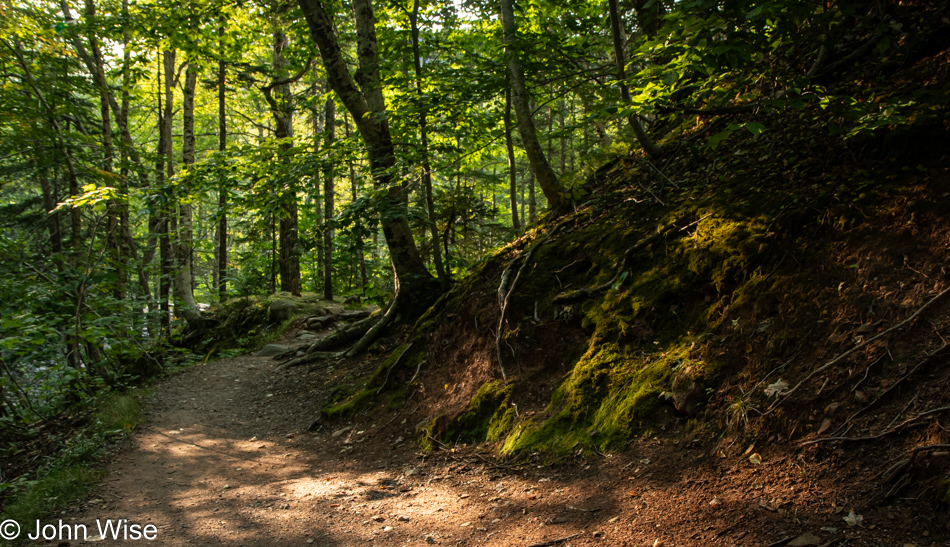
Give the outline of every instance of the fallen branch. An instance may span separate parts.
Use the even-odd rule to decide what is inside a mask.
[[[767,414],[782,404],[798,389],[816,375],[837,364],[853,353],[873,342],[888,335],[893,332],[902,328],[910,323],[935,302],[948,293],[950,293],[950,289],[945,289],[922,306],[914,313],[909,317],[900,323],[861,343],[856,345],[810,373],[790,390],[780,399],[776,400],[769,408]]]
[[[579,532],[571,535],[556,539],[530,545],[527,547],[548,547],[559,544],[582,535],[583,535],[583,532]]]
[[[553,301],[554,304],[563,304],[582,300],[599,293],[605,291],[618,282],[623,272],[628,268],[629,262],[633,254],[655,241],[665,234],[677,228],[674,223],[667,226],[660,226],[656,232],[638,242],[626,250],[623,257],[615,266],[615,275],[608,281],[600,285],[563,293],[555,297]],[[701,218],[679,228],[678,231],[683,231],[712,216],[711,212]]]

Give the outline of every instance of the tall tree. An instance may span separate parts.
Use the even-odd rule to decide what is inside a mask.
[[[631,97],[626,84],[625,70],[626,56],[618,4],[618,0],[608,0],[608,8],[610,19],[611,31],[615,60],[617,78],[621,93],[621,97],[624,103],[631,103]],[[637,116],[634,112],[627,117],[629,123],[643,149],[650,155],[655,157],[662,156],[663,152],[662,148],[651,139]]]
[[[522,142],[534,173],[551,209],[556,211],[564,208],[570,204],[570,194],[566,192],[550,165],[542,149],[539,141],[530,107],[530,99],[526,87],[524,73],[518,49],[517,27],[514,19],[513,0],[500,0],[502,25],[512,94],[512,101],[518,120],[518,128],[522,138]]]
[[[216,276],[219,301],[224,302],[227,296],[228,240],[228,217],[227,213],[228,199],[228,191],[226,178],[222,172],[218,187],[218,221],[216,229],[216,239],[217,243],[216,254]],[[218,34],[220,53],[217,75],[218,107],[218,150],[223,153],[227,148],[226,86],[227,80],[227,67],[224,54],[225,19],[222,15],[219,21]]]
[[[191,191],[190,184],[180,183],[178,190],[178,226],[175,250],[175,290],[178,303],[176,310],[191,325],[201,320],[194,297],[192,276],[193,260],[193,215],[190,195]],[[194,61],[188,61],[183,90],[182,113],[182,164],[186,169],[194,165],[195,159],[194,105],[198,71]]]
[[[517,170],[512,133],[511,106],[511,91],[509,85],[506,89],[506,98],[505,109],[503,118],[505,134],[508,166],[509,191],[511,215],[512,215],[512,227],[515,233],[520,233],[521,229],[521,225],[519,221],[517,199]]]
[[[174,265],[171,236],[173,215],[170,185],[174,173],[172,131],[173,125],[173,103],[175,83],[175,50],[166,49],[162,53],[162,70],[158,74],[165,76],[160,79],[159,102],[159,139],[156,175],[158,179],[160,229],[159,230],[159,252],[160,258],[159,297],[160,325],[164,333],[169,325],[171,278]],[[164,104],[161,102],[164,93]]]
[[[429,153],[428,116],[427,98],[424,94],[418,21],[420,6],[419,0],[413,0],[413,8],[408,13],[413,53],[413,61],[415,76],[415,85],[418,103],[418,119],[420,139],[420,148],[419,148],[423,187],[425,195],[426,209],[431,243],[433,263],[438,277],[445,282],[448,278],[443,262],[439,245],[439,239],[433,195],[430,157]]]
[[[375,20],[370,0],[354,0],[353,5],[356,23],[358,68],[355,81],[349,70],[330,18],[321,0],[299,0],[313,39],[319,48],[329,83],[352,116],[365,145],[376,186],[385,192],[381,222],[395,272],[401,305],[409,315],[420,315],[438,295],[437,283],[428,271],[416,246],[408,221],[407,195],[404,186],[395,175],[396,157],[388,122],[379,69],[378,47],[375,30]]]
[[[288,62],[283,53],[284,48],[289,44],[289,39],[283,31],[275,26],[273,33],[272,65],[274,80],[263,89],[275,122],[275,137],[281,140],[280,149],[285,153],[292,148],[294,103],[291,84],[299,79],[309,68],[309,65],[295,77],[288,77]],[[301,292],[298,246],[298,213],[296,184],[290,183],[287,188],[281,188],[278,197],[280,210],[279,229],[279,265],[281,290],[299,296]],[[285,155],[284,162],[288,159]]]
[[[326,222],[324,233],[324,277],[323,298],[327,300],[333,300],[333,231],[330,221],[334,213],[334,167],[332,162],[327,162],[324,174],[324,211]],[[327,98],[325,109],[324,140],[328,154],[335,137],[335,127],[336,123],[335,104],[333,96]]]

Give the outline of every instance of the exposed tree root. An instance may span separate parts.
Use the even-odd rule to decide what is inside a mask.
[[[914,425],[922,419],[936,414],[950,410],[950,405],[926,411],[895,426],[875,435],[860,437],[828,437],[808,440],[801,443],[802,446],[826,442],[838,441],[839,442],[855,442],[875,440],[896,432],[910,425]]]
[[[320,361],[341,357],[341,352],[312,352],[305,355],[288,361],[278,366],[275,370],[283,370]]]
[[[339,329],[331,335],[309,346],[305,355],[288,361],[278,366],[275,370],[282,370],[319,361],[338,358],[351,357],[364,351],[378,338],[381,333],[392,321],[397,314],[398,290],[397,295],[390,302],[382,316],[377,312],[366,318],[346,327]],[[353,340],[357,341],[345,350],[333,352],[324,350],[335,348]]]
[[[850,416],[838,427],[833,435],[837,435],[840,432],[853,420],[874,406],[890,393],[906,379],[916,373],[922,366],[930,361],[934,357],[945,351],[948,347],[948,344],[945,344],[928,354],[909,371],[895,382],[883,393],[873,401]]]
[[[680,227],[674,224],[659,227],[655,233],[641,240],[626,250],[623,257],[615,266],[615,275],[608,281],[600,285],[567,292],[556,296],[553,301],[554,304],[564,304],[582,300],[607,290],[619,281],[623,272],[629,268],[633,254],[655,241],[665,234],[675,229],[683,231],[713,215],[710,213],[697,220]]]
[[[501,346],[501,342],[504,334],[504,326],[510,297],[514,292],[521,274],[536,250],[565,224],[571,219],[565,219],[556,225],[547,235],[536,242],[524,254],[524,258],[510,287],[506,291],[506,286],[513,267],[521,257],[521,254],[511,260],[502,274],[498,291],[498,299],[500,311],[495,343],[498,365],[503,379],[507,379]]]
[[[359,340],[342,354],[346,357],[351,357],[364,351],[378,338],[385,328],[389,326],[397,314],[400,298],[398,287],[397,288],[396,294],[390,303],[387,310],[383,316],[365,332]]]
[[[376,392],[377,395],[381,393],[386,386],[391,372],[399,363],[399,362],[412,346],[411,342],[402,352],[388,369],[385,377],[382,384]]]
[[[810,373],[783,396],[772,404],[764,415],[766,415],[782,404],[796,391],[803,385],[816,375],[837,364],[853,353],[865,347],[869,344],[898,330],[904,327],[910,323],[935,302],[948,293],[950,293],[950,289],[945,289],[923,305],[914,313],[909,317],[900,323],[858,344],[816,369]]]

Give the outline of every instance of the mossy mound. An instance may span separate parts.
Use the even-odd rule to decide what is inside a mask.
[[[253,295],[233,298],[213,306],[204,315],[205,322],[195,329],[185,328],[177,337],[179,344],[212,357],[226,348],[230,351],[250,351],[256,349],[278,337],[295,318],[317,313],[329,307],[338,310],[344,309],[340,303],[324,301],[312,293],[305,293],[299,297],[284,292],[271,295]],[[275,301],[288,304],[280,314],[273,313],[271,308]]]

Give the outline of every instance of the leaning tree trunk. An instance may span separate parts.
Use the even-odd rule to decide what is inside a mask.
[[[428,271],[416,246],[408,221],[407,195],[403,184],[398,184],[395,179],[396,158],[388,122],[379,71],[378,50],[373,12],[370,0],[354,0],[352,4],[355,12],[358,45],[357,50],[359,68],[357,72],[358,85],[351,75],[330,19],[321,0],[298,0],[311,32],[311,36],[319,48],[329,83],[352,116],[363,139],[376,185],[386,191],[381,213],[381,221],[397,280],[400,284],[405,298],[399,301],[404,304],[403,312],[410,316],[420,316],[440,294],[438,283]]]
[[[519,130],[525,150],[541,189],[548,201],[549,208],[556,211],[561,210],[570,204],[571,196],[564,189],[550,165],[540,145],[529,104],[530,100],[526,88],[523,68],[518,51],[512,0],[501,0],[501,16],[505,48],[508,59],[508,65],[512,95],[512,102],[516,112]]]
[[[623,102],[628,105],[632,100],[626,84],[624,67],[626,56],[624,52],[618,5],[618,0],[608,0],[611,29],[616,64],[617,76]],[[663,154],[663,150],[650,138],[636,114],[630,114],[627,118],[630,125],[643,149],[651,156],[658,157]]]

